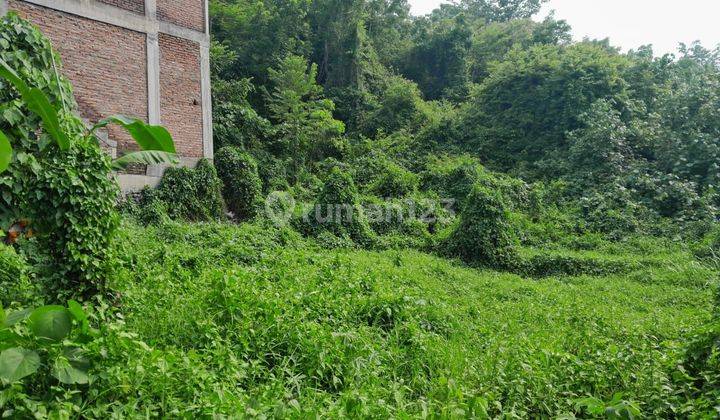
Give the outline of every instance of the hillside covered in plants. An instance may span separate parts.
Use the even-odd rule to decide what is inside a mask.
[[[128,165],[174,163],[174,149],[168,130],[116,115],[88,128],[80,118],[59,57],[42,33],[12,13],[0,21],[0,336],[0,415],[11,418],[717,418],[720,414],[720,190],[720,49],[683,44],[678,55],[655,56],[650,46],[624,53],[605,40],[572,41],[570,21],[534,19],[542,0],[460,0],[422,17],[410,16],[407,0],[214,0],[210,3],[215,157],[192,168],[169,167],[158,187],[122,197],[111,173]],[[140,149],[113,161],[100,150],[95,132],[111,123],[126,128]]]

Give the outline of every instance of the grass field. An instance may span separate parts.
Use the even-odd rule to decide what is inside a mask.
[[[584,251],[551,251],[555,257],[624,260],[631,272],[601,276],[553,276],[529,279],[513,274],[478,270],[416,251],[323,250],[288,231],[252,226],[170,224],[154,228],[126,227],[129,256],[112,286],[118,291],[116,321],[105,327],[112,332],[99,346],[107,372],[95,389],[105,389],[81,408],[86,414],[112,412],[121,415],[141,412],[149,415],[238,414],[278,417],[348,416],[363,417],[526,417],[585,416],[613,412],[625,415],[640,412],[647,417],[670,416],[682,391],[673,378],[686,336],[709,319],[714,271],[698,263],[681,249],[641,241]],[[108,305],[97,310],[107,315],[116,311]]]

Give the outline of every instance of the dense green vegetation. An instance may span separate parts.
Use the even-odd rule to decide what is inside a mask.
[[[90,323],[99,327],[99,338],[87,346],[87,356],[94,361],[92,386],[86,388],[56,387],[49,378],[26,388],[18,383],[4,392],[17,415],[37,408],[29,398],[41,396],[47,409],[93,417],[148,415],[236,414],[273,417],[340,416],[383,417],[393,416],[486,417],[503,413],[523,417],[569,414],[588,416],[596,405],[621,412],[636,408],[649,418],[712,411],[713,400],[692,399],[698,389],[683,369],[686,339],[710,318],[714,270],[700,264],[681,247],[647,239],[626,244],[600,243],[594,252],[564,252],[563,257],[620,260],[637,268],[629,273],[551,277],[541,281],[493,271],[479,271],[413,250],[366,251],[345,249],[325,250],[291,230],[256,223],[235,227],[225,224],[190,225],[172,222],[145,229],[128,223],[121,230],[128,251],[111,279],[114,298],[97,300]]]
[[[0,414],[20,418],[229,417],[486,418],[714,418],[720,415],[720,292],[717,273],[720,266],[720,195],[720,51],[684,45],[679,56],[654,57],[649,46],[624,54],[603,41],[571,42],[569,24],[551,18],[533,22],[542,0],[462,0],[422,17],[411,17],[406,0],[212,0],[215,161],[201,161],[196,168],[169,168],[158,187],[120,198],[109,174],[129,162],[149,164],[172,161],[174,146],[166,130],[118,115],[89,130],[76,115],[71,85],[61,76],[62,64],[42,34],[12,14],[0,22],[0,286]],[[127,129],[143,150],[112,162],[100,152],[94,132],[112,121]]]

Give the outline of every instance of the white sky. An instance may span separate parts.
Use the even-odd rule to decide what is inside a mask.
[[[551,10],[555,9],[557,18],[566,20],[573,28],[574,37],[579,40],[586,36],[601,39],[609,37],[612,45],[622,47],[625,51],[647,44],[653,44],[655,53],[659,55],[669,52],[675,52],[680,42],[690,43],[695,40],[700,40],[706,48],[712,48],[720,44],[720,0],[550,0],[539,17],[545,17]],[[428,13],[444,1],[440,0],[409,0],[413,14],[419,15]]]

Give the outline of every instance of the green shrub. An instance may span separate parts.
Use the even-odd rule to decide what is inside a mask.
[[[419,185],[419,177],[401,166],[388,160],[383,166],[381,176],[370,185],[370,190],[375,194],[381,197],[385,197],[396,198],[403,197],[415,191]]]
[[[476,185],[468,197],[458,222],[448,237],[442,244],[446,253],[470,263],[499,268],[510,268],[516,266],[518,260],[516,246],[516,241],[512,233],[512,227],[509,221],[510,216],[499,192],[490,190],[481,185]]]
[[[615,274],[625,274],[639,267],[627,261],[587,256],[579,256],[567,254],[554,254],[542,253],[544,254],[535,255],[523,262],[519,268],[520,273],[531,277],[570,276],[590,275],[593,276],[605,276]]]
[[[417,192],[401,199],[383,199],[373,196],[363,196],[362,202],[370,225],[374,232],[380,235],[396,235],[412,237],[426,237],[446,228],[454,221],[454,212],[453,203],[445,203],[435,195]]]
[[[374,240],[374,236],[360,202],[358,192],[351,175],[335,166],[326,178],[324,185],[313,207],[303,217],[303,225],[316,236],[323,231],[329,231],[340,238],[350,238],[356,243],[363,246],[371,246]]]
[[[113,241],[119,222],[115,207],[118,189],[111,176],[111,160],[101,151],[95,138],[87,134],[84,124],[76,115],[77,105],[74,100],[70,83],[55,70],[61,66],[60,56],[53,52],[50,42],[33,26],[12,13],[0,20],[0,39],[4,45],[0,52],[0,59],[8,63],[29,86],[40,89],[49,99],[52,105],[59,110],[60,128],[70,139],[70,150],[62,151],[43,128],[41,118],[29,109],[20,96],[4,79],[0,79],[0,130],[11,138],[15,157],[8,171],[0,176],[0,229],[8,228],[16,220],[28,219],[39,243],[38,252],[46,254],[49,264],[44,275],[53,279],[48,286],[64,293],[79,294],[101,288],[106,278],[108,265],[113,259]]]
[[[37,283],[31,282],[28,275],[29,267],[27,262],[22,256],[18,255],[12,247],[7,246],[0,244],[0,306],[7,308],[14,302],[26,304],[36,302],[40,294]]]
[[[698,418],[716,418],[718,411],[717,403],[720,399],[720,288],[716,291],[714,318],[698,328],[695,334],[691,339],[686,351],[682,366],[686,381],[692,380],[687,406],[692,407],[693,413],[698,414]]]
[[[502,174],[491,172],[481,165],[478,159],[465,155],[457,156],[436,158],[428,164],[423,175],[423,187],[428,190],[434,191],[444,198],[451,198],[457,201],[460,205],[464,205],[466,199],[476,184],[482,185],[489,189],[499,191],[506,206],[512,210],[525,208],[529,206],[529,195],[531,190],[529,186],[521,180]]]
[[[258,173],[262,182],[263,192],[267,194],[274,191],[285,191],[290,188],[288,167],[289,163],[287,159],[282,159],[278,158],[268,151],[262,150],[252,152],[258,163]]]
[[[673,174],[665,175],[651,175],[645,174],[640,176],[631,178],[628,182],[631,188],[642,203],[656,212],[663,217],[673,218],[680,222],[703,219],[716,212],[709,203],[705,202],[697,192],[697,184],[684,180]]]
[[[714,261],[720,263],[720,226],[715,226],[700,242],[693,247],[693,253],[699,258],[708,261]]]
[[[614,239],[620,239],[632,233],[638,232],[641,228],[640,216],[645,209],[632,199],[630,192],[619,186],[615,185],[602,191],[589,191],[579,200],[580,212],[580,221],[583,230],[605,234]]]
[[[165,202],[159,199],[153,194],[148,194],[143,197],[143,201],[137,214],[136,215],[136,219],[145,226],[156,225],[160,225],[170,220],[168,213],[168,204]]]
[[[463,203],[465,199],[470,193],[478,178],[480,165],[477,159],[465,155],[457,157],[446,157],[434,159],[428,164],[423,176],[423,187],[428,190],[434,191],[443,197],[455,199],[459,203]]]
[[[16,254],[14,250],[10,247],[0,244],[0,284],[6,285],[18,279],[23,275],[26,268],[24,262],[21,257]]]
[[[226,147],[219,150],[215,157],[215,163],[218,174],[223,183],[223,194],[229,210],[233,212],[236,218],[241,221],[249,220],[256,216],[261,205],[262,183],[258,174],[258,164],[252,156],[234,147]]]
[[[52,403],[50,398],[42,402],[36,396],[47,396],[64,387],[67,389],[76,388],[75,395],[80,399],[83,392],[76,387],[90,384],[95,376],[91,373],[93,366],[93,358],[89,350],[93,347],[92,343],[98,336],[98,332],[90,327],[88,315],[78,302],[70,300],[67,307],[56,305],[22,309],[6,312],[0,307],[0,323],[3,324],[0,358],[0,383],[4,386],[2,404],[5,415],[11,413],[13,417],[24,418],[43,417],[50,418],[67,417],[73,410]],[[102,357],[97,351],[98,360]]]
[[[174,220],[199,221],[208,221],[220,219],[224,216],[224,205],[221,192],[222,184],[213,165],[208,160],[202,159],[195,168],[168,168],[165,173],[157,189],[151,192],[152,198],[148,198],[148,203],[155,198],[166,204],[168,216]]]

